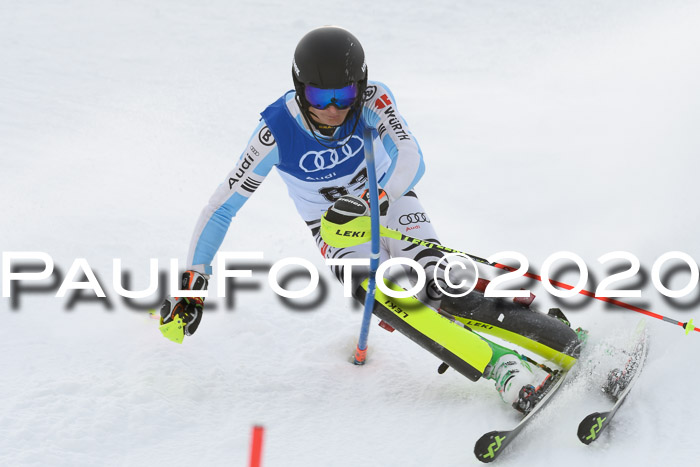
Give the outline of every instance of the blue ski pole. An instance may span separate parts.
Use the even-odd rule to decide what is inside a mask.
[[[379,264],[380,252],[380,219],[378,193],[373,146],[373,138],[371,129],[366,128],[363,135],[364,139],[364,148],[368,178],[368,186],[371,210],[370,212],[371,222],[371,245],[370,272],[364,306],[363,318],[358,342],[354,357],[354,364],[361,365],[365,364],[367,348],[369,328],[374,305],[376,282],[376,272]]]

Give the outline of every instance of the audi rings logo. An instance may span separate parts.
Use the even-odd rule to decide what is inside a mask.
[[[271,146],[275,144],[275,139],[271,132],[267,126],[263,126],[259,132],[258,136],[260,143],[266,146]]]
[[[334,148],[321,151],[310,151],[306,153],[300,158],[299,167],[306,172],[309,173],[325,170],[329,170],[344,162],[358,154],[362,149],[364,145],[362,138],[354,134],[348,142],[339,148]]]
[[[430,222],[425,213],[421,212],[419,213],[414,213],[403,215],[399,217],[399,223],[402,225],[409,225],[415,223],[426,222]]]

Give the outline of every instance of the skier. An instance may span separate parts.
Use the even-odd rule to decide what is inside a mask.
[[[413,236],[439,244],[434,228],[413,189],[424,173],[423,155],[417,141],[397,109],[395,97],[386,85],[376,81],[369,81],[363,49],[356,37],[343,28],[327,26],[315,29],[306,34],[297,45],[292,66],[293,90],[286,93],[262,112],[262,116],[238,162],[215,192],[202,212],[196,225],[189,249],[187,271],[183,274],[182,287],[188,290],[206,290],[211,271],[211,263],[224,238],[233,217],[260,185],[274,165],[288,188],[289,194],[325,258],[370,258],[369,243],[347,248],[334,248],[326,244],[320,236],[321,217],[327,212],[336,222],[368,212],[367,172],[363,152],[363,129],[370,128],[373,132],[377,177],[380,188],[380,211],[382,224],[393,229],[410,229]],[[516,352],[489,342],[491,356],[484,370],[476,370],[476,380],[481,376],[493,380],[503,400],[523,412],[530,410],[549,377],[549,373],[530,365]],[[381,260],[399,256],[407,257],[419,263],[426,271],[426,285],[415,298],[434,309],[440,308],[441,291],[433,280],[433,271],[442,255],[434,250],[407,244],[391,239],[381,239]],[[167,298],[161,310],[161,324],[170,323],[177,314],[183,322],[185,335],[190,336],[197,330],[203,315],[203,298]],[[362,294],[360,284],[367,275],[366,269],[353,268],[353,289],[358,300]],[[422,345],[440,358],[440,342],[431,341]],[[334,265],[331,270],[340,281],[344,281],[344,269]]]

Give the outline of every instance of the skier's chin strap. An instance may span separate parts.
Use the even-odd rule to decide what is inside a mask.
[[[300,108],[301,113],[311,132],[315,140],[322,146],[328,149],[337,149],[342,147],[349,143],[351,134],[354,134],[360,119],[362,105],[360,100],[359,104],[353,104],[352,108],[340,126],[344,125],[350,116],[354,114],[355,118],[355,121],[351,130],[348,135],[340,138],[333,138],[330,136],[325,136],[322,132],[320,133],[323,138],[327,138],[331,142],[339,142],[346,138],[346,141],[342,144],[334,146],[329,146],[320,140],[316,132],[316,128],[320,130],[325,129],[331,129],[338,128],[331,126],[313,122],[309,115],[309,106],[303,103],[298,94],[294,96]]]
[[[325,137],[330,137],[334,134],[335,130],[338,128],[337,126],[327,125],[315,122],[316,129],[317,128],[318,128],[322,135],[327,136]]]

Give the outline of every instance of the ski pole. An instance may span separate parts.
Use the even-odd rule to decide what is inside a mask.
[[[345,224],[334,224],[326,220],[324,215],[322,219],[322,236],[325,242],[332,246],[335,238],[339,238],[344,246],[348,246],[349,239],[357,239],[357,244],[367,241],[367,235],[366,221],[363,222],[362,217],[357,218]],[[431,249],[444,252],[461,254],[470,258],[478,263],[512,272],[518,269],[496,262],[491,262],[486,259],[445,246],[406,235],[396,230],[380,226],[380,235],[385,237],[408,242]],[[684,328],[687,335],[692,331],[700,332],[700,327],[695,327],[692,318],[687,322],[682,322],[609,297],[599,297],[589,290],[582,289],[577,293],[661,320]],[[571,291],[575,287],[559,281],[548,279],[551,284]],[[523,276],[543,282],[541,276],[526,272]]]
[[[354,355],[354,364],[361,365],[365,364],[369,330],[374,304],[376,281],[376,272],[378,267],[380,255],[380,225],[379,220],[380,214],[379,210],[378,191],[373,146],[373,139],[371,129],[367,128],[363,134],[365,155],[368,178],[368,188],[371,208],[370,213],[371,248],[370,267],[370,272],[364,306],[364,310],[359,339]]]

